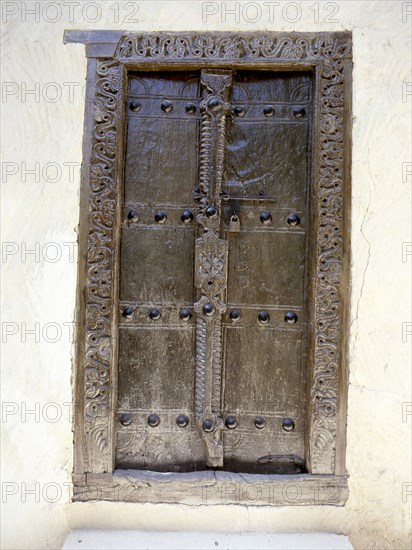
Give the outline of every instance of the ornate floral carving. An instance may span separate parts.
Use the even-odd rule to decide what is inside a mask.
[[[222,277],[223,275],[224,259],[221,255],[217,255],[213,256],[210,254],[202,254],[200,258],[200,269],[201,273],[207,277]]]
[[[334,418],[317,418],[314,420],[313,441],[312,460],[315,464],[320,463],[324,464],[324,468],[334,471],[334,452],[330,452],[332,448],[334,450],[336,435],[336,423]]]
[[[116,155],[118,135],[118,114],[116,110],[120,94],[121,74],[119,62],[98,61],[97,66],[96,94],[94,108],[93,144],[90,171],[89,235],[88,242],[86,300],[86,358],[84,375],[85,379],[85,469],[89,472],[109,471],[110,459],[109,454],[108,427],[110,416],[110,403],[112,355],[112,337],[111,330],[113,282],[112,277],[113,267],[114,233],[116,203],[118,199],[116,185]]]
[[[147,58],[152,59],[187,59],[191,60],[206,59],[217,60],[222,59],[235,60],[260,59],[273,59],[312,60],[342,58],[350,54],[350,43],[345,35],[301,35],[257,33],[245,33],[239,34],[229,33],[221,34],[215,33],[193,34],[186,33],[146,34],[128,33],[121,38],[117,50],[116,57],[120,60],[127,60]]]
[[[313,473],[333,473],[335,468],[335,451],[337,424],[339,381],[337,366],[340,362],[341,317],[342,308],[340,287],[342,275],[343,236],[342,230],[344,124],[343,120],[344,98],[342,53],[349,53],[349,42],[327,48],[326,41],[319,51],[323,58],[320,78],[321,95],[320,112],[319,152],[320,161],[319,178],[317,182],[318,208],[320,215],[317,243],[317,279],[315,285],[315,325],[317,329],[314,353],[312,400],[312,421],[311,460]]]
[[[227,259],[228,249],[227,242],[221,239],[212,231],[206,231],[201,237],[197,239],[195,248],[196,259],[195,263],[196,285],[201,290],[203,295],[208,296],[212,301],[226,288],[227,266]]]

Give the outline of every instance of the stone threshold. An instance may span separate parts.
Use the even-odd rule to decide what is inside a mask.
[[[169,550],[283,550],[354,550],[347,536],[328,533],[221,533],[199,532],[175,532],[120,530],[99,530],[75,529],[70,532],[63,546],[62,550]]]

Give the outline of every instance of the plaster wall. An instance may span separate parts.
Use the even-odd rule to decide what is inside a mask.
[[[2,79],[3,151],[2,178],[3,304],[2,327],[2,548],[59,548],[70,528],[272,532],[324,531],[347,534],[355,548],[406,549],[410,546],[412,489],[411,450],[412,411],[410,345],[412,340],[410,280],[412,253],[410,228],[412,75],[411,69],[412,2],[392,1],[282,2],[221,2],[142,0],[128,3],[112,1],[59,3],[57,11],[50,2],[2,2]],[[350,476],[348,501],[345,507],[308,507],[198,506],[70,502],[70,477],[72,469],[72,325],[75,305],[77,232],[86,63],[83,45],[63,45],[63,29],[192,30],[353,31],[354,52],[353,95],[352,243],[347,469]]]

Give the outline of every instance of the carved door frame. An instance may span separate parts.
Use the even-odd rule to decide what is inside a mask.
[[[123,33],[119,31],[65,31],[65,43],[84,43],[88,59],[87,80],[88,97],[85,113],[79,243],[78,299],[76,312],[75,429],[74,500],[115,500],[141,502],[219,503],[292,505],[313,504],[343,505],[347,498],[347,478],[345,464],[347,389],[347,345],[349,269],[351,82],[351,33]],[[313,218],[309,264],[309,303],[314,305],[309,313],[308,394],[308,416],[306,469],[309,473],[290,476],[246,474],[212,471],[166,474],[136,470],[114,470],[114,432],[117,390],[117,348],[119,247],[123,177],[125,102],[128,70],[204,69],[202,68],[312,71],[314,76],[314,114],[310,213]]]

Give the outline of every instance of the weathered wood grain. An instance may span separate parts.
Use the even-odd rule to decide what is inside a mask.
[[[82,194],[83,198],[80,231],[82,247],[87,255],[79,267],[77,386],[76,393],[82,404],[76,411],[75,439],[76,443],[76,499],[80,494],[85,474],[104,472],[111,476],[116,464],[114,460],[117,386],[117,352],[119,249],[122,214],[125,104],[124,100],[129,70],[170,68],[197,71],[203,67],[225,69],[250,69],[312,71],[314,80],[313,93],[313,147],[309,150],[312,187],[309,196],[308,230],[310,246],[307,258],[308,302],[307,322],[308,332],[307,367],[308,410],[305,433],[306,445],[305,465],[308,471],[321,481],[327,473],[332,484],[345,478],[333,476],[345,473],[344,461],[347,381],[346,349],[348,269],[349,261],[348,231],[350,202],[349,189],[350,104],[351,38],[349,33],[300,34],[248,33],[147,33],[139,34],[98,31],[66,34],[66,41],[84,41],[90,58],[89,82],[95,82],[94,110],[89,109],[86,114]],[[342,497],[330,503],[343,503],[346,489],[339,488]],[[200,495],[192,488],[189,492],[196,502]]]

